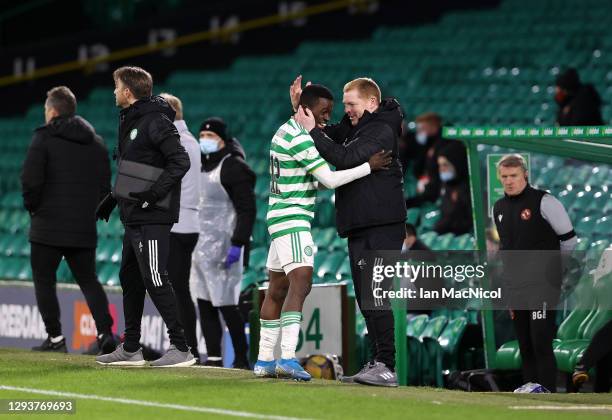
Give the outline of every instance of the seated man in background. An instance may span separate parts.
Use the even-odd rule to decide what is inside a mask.
[[[603,120],[601,114],[601,98],[593,85],[581,83],[578,73],[575,68],[569,68],[564,72],[559,74],[556,79],[555,85],[555,94],[554,98],[559,107],[557,118],[557,125],[562,126],[603,125]]]
[[[438,169],[438,160],[439,152],[443,146],[448,142],[441,137],[442,129],[442,118],[437,114],[432,112],[428,112],[418,116],[416,119],[417,129],[414,143],[409,142],[408,147],[411,152],[413,167],[413,173],[417,180],[417,195],[413,197],[409,197],[406,201],[406,208],[418,207],[426,203],[435,203],[440,196],[441,184]]]
[[[439,235],[449,233],[459,235],[471,232],[473,222],[472,218],[470,189],[466,150],[463,144],[458,141],[453,141],[448,143],[440,150],[438,158],[439,175],[442,186],[442,199],[440,208],[441,214],[440,218],[435,224],[434,229]]]

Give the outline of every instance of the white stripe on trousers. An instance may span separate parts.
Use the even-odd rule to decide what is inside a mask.
[[[157,240],[148,240],[149,260],[149,266],[151,274],[152,281],[155,286],[159,287],[162,285],[160,277],[158,272],[157,255]]]

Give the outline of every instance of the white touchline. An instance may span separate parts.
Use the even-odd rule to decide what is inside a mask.
[[[612,411],[612,405],[548,405],[535,405],[533,406],[509,406],[508,409],[519,410],[556,410],[561,411],[568,410],[566,411],[579,410],[597,410]]]
[[[112,402],[130,405],[135,405],[179,410],[186,411],[208,413],[230,416],[250,418],[277,420],[307,420],[302,418],[280,416],[260,414],[248,412],[213,408],[175,404],[160,403],[152,401],[138,400],[119,398],[107,397],[90,394],[82,394],[39,389],[27,388],[4,385],[0,385],[0,390],[9,390],[35,394],[48,395],[71,398],[95,400]]]

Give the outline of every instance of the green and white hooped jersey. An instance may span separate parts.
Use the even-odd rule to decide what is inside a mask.
[[[286,123],[281,126],[273,136],[270,151],[270,192],[267,216],[268,231],[272,239],[292,233],[310,230],[313,217],[318,183],[311,172],[328,163],[319,154],[309,133],[299,125],[293,119],[289,119]]]

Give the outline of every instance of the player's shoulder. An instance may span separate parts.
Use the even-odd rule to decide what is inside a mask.
[[[276,136],[288,142],[293,143],[299,143],[308,140],[312,140],[308,132],[296,122],[292,119],[288,119],[283,125],[281,125],[277,131]]]

